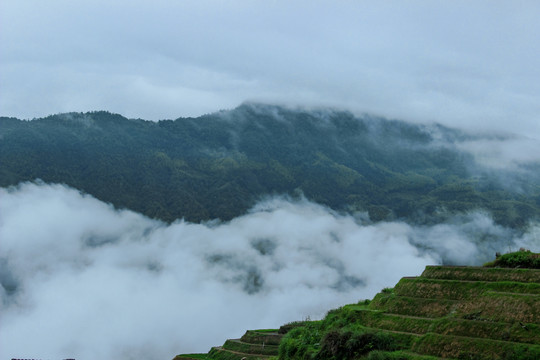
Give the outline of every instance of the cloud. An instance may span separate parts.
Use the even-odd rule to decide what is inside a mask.
[[[198,115],[236,106],[247,100],[303,105],[332,106],[414,121],[437,121],[453,126],[515,131],[522,134],[540,134],[538,69],[537,65],[540,5],[532,0],[518,3],[454,1],[442,4],[422,1],[403,2],[307,1],[278,2],[237,0],[228,2],[196,1],[169,2],[117,1],[113,3],[95,0],[75,4],[66,0],[40,1],[4,0],[0,5],[0,20],[5,31],[0,32],[1,115],[29,118],[70,111],[107,110],[136,118],[159,119]]]
[[[488,215],[480,213],[467,214],[436,226],[415,228],[403,223],[362,224],[352,216],[339,214],[306,200],[292,201],[282,198],[272,198],[260,203],[247,214],[226,223],[216,221],[204,224],[194,224],[181,221],[168,225],[125,210],[118,211],[109,205],[62,185],[27,183],[0,191],[0,240],[0,273],[1,291],[0,358],[59,358],[74,357],[81,360],[98,358],[147,359],[171,358],[178,353],[207,351],[212,346],[221,344],[228,337],[240,337],[245,329],[276,327],[286,322],[307,317],[320,318],[329,309],[372,296],[384,287],[392,286],[403,276],[419,275],[425,265],[441,262],[475,264],[492,259],[495,252],[523,246],[539,251],[538,226],[524,235],[513,234],[510,230],[494,225]]]
[[[540,141],[535,139],[524,137],[504,137],[500,138],[494,137],[484,137],[481,138],[459,142],[455,144],[457,148],[464,151],[472,154],[478,163],[493,169],[514,171],[519,170],[520,165],[533,164],[540,164]]]

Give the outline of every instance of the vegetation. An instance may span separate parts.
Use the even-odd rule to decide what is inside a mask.
[[[230,351],[220,348],[213,348],[208,354],[210,359],[215,360],[242,360],[240,359],[249,360],[265,360],[269,358],[269,357],[262,355],[254,355],[234,352]]]
[[[437,360],[441,358],[431,356],[421,355],[403,351],[388,352],[384,351],[374,351],[369,353],[367,360]]]
[[[525,360],[531,360],[540,358],[540,346],[501,341],[490,339],[484,339],[461,337],[442,335],[430,333],[419,339],[414,345],[412,350],[417,352],[430,354],[446,358],[464,359],[487,360],[499,359],[504,360],[516,359]]]
[[[354,359],[367,354],[372,351],[377,350],[394,350],[396,346],[395,338],[382,332],[360,332],[332,330],[326,333],[321,342],[320,349],[315,357],[318,359]]]
[[[306,320],[302,321],[296,321],[285,324],[280,327],[278,331],[279,334],[286,334],[292,330],[299,327],[303,327],[311,323],[310,321]]]
[[[242,336],[240,340],[245,343],[254,344],[277,345],[279,345],[282,337],[282,335],[273,329],[269,330],[265,329],[266,330],[249,330]]]
[[[395,286],[395,292],[402,296],[413,296],[434,299],[461,300],[474,298],[488,291],[501,292],[507,292],[521,294],[535,294],[540,295],[540,284],[536,283],[524,283],[511,281],[491,282],[480,281],[470,282],[465,282],[457,280],[419,279],[404,278]]]
[[[273,355],[277,353],[278,347],[277,345],[271,345],[266,343],[262,344],[258,344],[246,343],[242,341],[236,340],[228,340],[223,344],[223,349],[225,349],[234,351],[248,354],[269,355]]]
[[[345,112],[331,111],[308,112],[277,107],[245,104],[233,110],[198,117],[156,122],[127,119],[119,115],[103,112],[61,114],[24,122],[13,118],[0,118],[0,187],[38,179],[48,183],[64,183],[121,208],[128,208],[169,222],[181,218],[196,222],[216,218],[228,220],[242,214],[257,201],[269,194],[286,194],[293,197],[302,196],[340,211],[367,211],[372,221],[400,219],[421,223],[439,222],[454,213],[486,208],[500,224],[521,228],[540,215],[540,184],[537,165],[516,173],[483,169],[470,155],[459,150],[453,143],[476,138],[441,126],[427,127],[367,116],[357,117]]]
[[[497,267],[514,268],[531,268],[540,269],[540,254],[533,253],[529,250],[521,249],[520,251],[511,253],[505,254],[496,258],[494,262],[486,264],[485,266]]]
[[[434,266],[426,268],[422,276],[415,278],[404,278],[393,288],[383,289],[372,301],[366,300],[329,311],[324,319],[316,321],[302,321],[286,324],[279,329],[280,335],[274,331],[249,331],[239,340],[227,340],[222,347],[211,349],[207,359],[228,360],[254,359],[275,356],[280,360],[338,360],[356,359],[379,360],[408,360],[465,359],[530,360],[540,358],[540,291],[539,270],[528,268],[489,268]],[[278,340],[279,346],[260,346],[270,340]],[[508,258],[522,258],[513,253]],[[518,265],[523,266],[529,263],[525,260]]]
[[[175,357],[174,360],[211,360],[208,354],[183,354]]]
[[[456,267],[434,266],[427,266],[422,274],[422,278],[455,280],[476,281],[513,281],[525,283],[540,283],[540,271],[532,271],[528,269],[518,268],[509,269],[505,268],[479,267]]]

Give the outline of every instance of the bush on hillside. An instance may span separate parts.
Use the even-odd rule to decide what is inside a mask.
[[[282,340],[279,346],[279,360],[285,360],[299,359],[302,360],[311,360],[317,351],[321,336],[320,331],[320,322],[313,321],[315,322],[303,322],[304,326],[297,326],[289,331],[285,337]]]
[[[307,321],[295,321],[282,325],[278,330],[278,334],[286,334],[293,329],[304,326],[309,322]]]
[[[366,332],[362,333],[346,331],[331,330],[322,338],[320,351],[316,354],[316,359],[355,359],[360,356],[365,355],[375,350],[395,350],[395,341],[389,334]]]
[[[534,253],[529,250],[523,249],[518,250],[520,251],[505,254],[497,257],[495,261],[486,264],[483,266],[492,267],[519,268],[529,268],[540,269],[540,253]]]

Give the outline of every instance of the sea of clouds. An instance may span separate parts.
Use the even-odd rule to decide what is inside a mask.
[[[166,224],[127,210],[120,210],[66,186],[37,183],[23,183],[16,187],[0,188],[0,358],[99,359],[171,359],[178,353],[205,352],[229,338],[240,337],[246,329],[279,327],[282,323],[309,318],[320,318],[330,309],[372,297],[384,287],[392,287],[402,276],[418,276],[426,265],[443,263],[478,265],[493,259],[496,251],[505,252],[523,247],[540,252],[540,225],[531,224],[527,232],[519,232],[494,224],[488,213],[476,212],[459,215],[444,223],[430,226],[415,226],[402,222],[370,223],[363,214],[341,214],[309,201],[275,197],[262,201],[245,215],[228,222],[188,223],[180,220],[172,224]]]

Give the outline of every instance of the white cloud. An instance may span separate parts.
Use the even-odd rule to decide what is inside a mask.
[[[540,145],[540,141],[534,139],[522,137],[500,138],[493,137],[491,138],[483,138],[465,141],[455,144],[459,149],[471,153],[475,158],[478,163],[495,169],[504,170],[518,170],[520,164],[539,163]]]
[[[0,277],[2,293],[0,335],[0,358],[57,358],[74,357],[78,359],[112,358],[129,359],[139,358],[156,359],[171,358],[178,353],[209,350],[210,346],[219,345],[228,337],[239,337],[246,329],[276,327],[286,322],[307,317],[320,317],[331,308],[371,297],[384,287],[392,286],[403,276],[419,275],[426,265],[442,261],[475,264],[492,259],[495,252],[522,245],[540,251],[536,227],[523,236],[516,237],[510,230],[497,226],[486,214],[474,213],[453,219],[453,223],[416,228],[404,223],[359,224],[350,216],[340,215],[314,203],[274,198],[261,203],[249,213],[228,223],[193,224],[182,222],[166,225],[129,211],[116,211],[111,206],[64,186],[26,183],[16,188],[0,189],[0,240]]]

